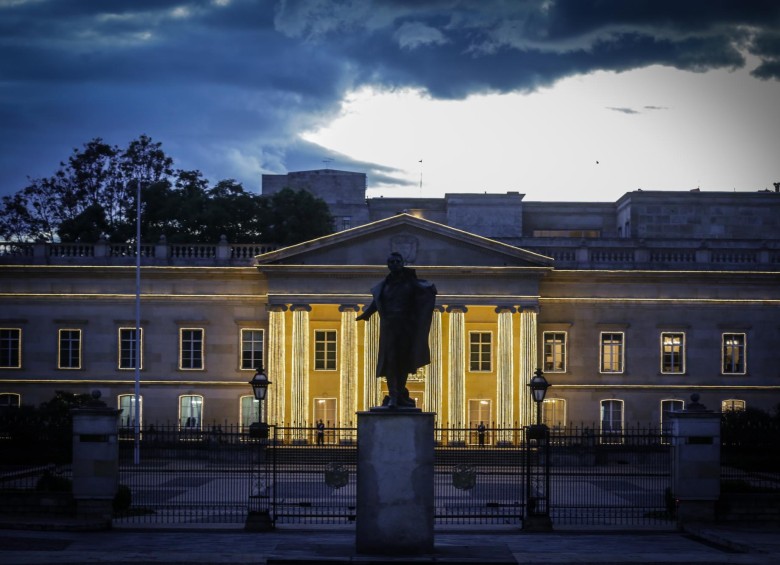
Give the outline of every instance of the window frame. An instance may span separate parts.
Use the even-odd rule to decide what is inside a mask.
[[[338,370],[338,331],[334,329],[314,329],[313,363],[314,371],[323,372]],[[332,360],[332,365],[328,362]],[[332,339],[329,338],[332,334]]]
[[[205,371],[205,329],[200,327],[181,327],[179,330],[179,364],[178,369],[184,371]],[[192,336],[199,332],[200,339],[185,339],[185,332],[192,332]],[[191,345],[185,349],[185,344],[199,344],[199,349]],[[191,366],[185,366],[185,357],[188,357],[188,363],[194,364]],[[185,356],[185,352],[190,354]],[[198,364],[199,362],[199,366],[194,366]]]
[[[566,399],[555,397],[543,399],[541,409],[542,419],[542,423],[552,430],[558,430],[565,429],[566,425],[566,414],[567,406]],[[551,421],[550,414],[550,406],[559,407],[560,408],[553,408],[552,413],[560,412],[562,416],[557,421]]]
[[[661,374],[685,374],[686,370],[686,337],[685,332],[666,331],[660,333],[660,370]],[[666,336],[680,336],[679,353],[679,362],[680,370],[665,370],[666,345],[664,341]],[[673,343],[671,347],[675,347]],[[671,355],[674,356],[673,352]]]
[[[665,415],[668,411],[670,413],[674,410],[665,410],[664,408],[665,404],[672,404],[680,406],[683,411],[685,408],[685,401],[681,399],[670,398],[660,399],[660,408],[659,427],[662,438],[662,443],[666,444],[670,442],[671,434],[671,423],[665,419]]]
[[[626,341],[625,332],[621,331],[601,331],[599,334],[599,374],[625,374],[625,359]],[[619,356],[619,370],[606,370],[605,365],[605,347],[610,345],[614,347],[614,342],[606,343],[604,337],[608,335],[612,336],[619,335],[621,340],[618,343],[620,355]]]
[[[200,394],[183,394],[178,396],[178,416],[177,421],[180,430],[191,430],[200,431],[202,430],[205,401],[204,396]],[[184,406],[183,402],[185,398],[191,398],[190,405],[192,405],[192,399],[199,399],[200,407],[198,411],[198,417],[193,426],[186,425],[183,420]]]
[[[488,330],[473,330],[468,332],[469,336],[469,372],[474,373],[489,373],[493,372],[493,332]],[[489,339],[486,342],[479,339],[475,341],[475,337],[481,338],[485,336]],[[477,355],[476,362],[473,356]],[[483,368],[487,363],[487,369]],[[478,368],[475,368],[475,363]]]
[[[546,373],[566,373],[568,358],[567,352],[568,332],[564,331],[549,330],[542,332],[542,358],[543,371]],[[548,344],[547,335],[563,335],[563,341],[554,340],[551,342],[552,348],[552,368],[547,366],[548,351]],[[562,369],[558,369],[554,368],[556,352],[559,352],[562,360]]]
[[[0,408],[17,408],[21,406],[21,394],[12,392],[0,392]],[[15,405],[14,403],[3,404],[4,399],[10,399],[15,397],[16,401]]]
[[[743,332],[725,332],[721,334],[721,375],[747,375],[747,334]],[[727,371],[726,363],[727,353],[727,349],[731,348],[734,349],[735,347],[727,345],[727,337],[729,336],[733,338],[739,336],[741,337],[741,344],[736,347],[741,354],[741,360],[736,362],[741,365],[741,370],[733,370]],[[731,364],[733,368],[734,363],[732,360]]]
[[[81,329],[77,328],[58,328],[58,335],[57,369],[61,370],[78,370],[82,369],[82,361],[83,357],[82,353],[83,337],[83,333]],[[67,338],[63,335],[65,332],[75,332],[79,338],[75,340]],[[74,354],[72,344],[77,343],[75,354],[76,360],[75,366],[72,362]],[[63,354],[68,356],[70,363],[66,365],[63,362]],[[68,344],[67,349],[63,348],[63,343]]]
[[[599,429],[601,443],[622,443],[625,426],[624,420],[625,416],[625,402],[621,399],[609,398],[600,400]],[[605,429],[604,425],[605,419],[605,408],[608,404],[609,407],[620,406],[619,430],[611,430],[614,419],[612,416],[614,410],[610,409],[610,429]],[[613,437],[616,441],[612,441]]]
[[[128,398],[129,411],[127,415],[124,414],[124,411],[120,414],[120,426],[126,429],[130,429],[134,428],[134,409],[135,393],[123,393],[117,395],[117,405],[118,409],[124,410],[123,404],[122,399]],[[143,395],[139,395],[139,427],[143,429]],[[125,422],[125,415],[128,419]]]
[[[239,368],[243,371],[255,371],[264,366],[265,333],[265,329],[252,327],[250,328],[241,328],[239,334]],[[253,339],[249,340],[245,339],[245,335],[249,333],[260,333],[259,363],[256,356],[258,352],[253,346],[250,350],[246,348],[246,344],[256,345],[258,341]],[[248,352],[249,356],[248,365],[246,358]]]
[[[23,333],[22,328],[14,327],[0,327],[0,369],[22,369],[22,351]],[[8,332],[8,336],[4,335],[4,332]]]
[[[134,353],[141,353],[132,359],[139,362],[139,370],[143,370],[144,328],[139,328],[140,332],[140,352],[135,352],[137,342],[135,333],[137,327],[119,327],[117,333],[118,349],[117,370],[134,370],[136,367],[134,362],[125,365],[126,360]],[[132,332],[133,337],[132,340],[127,339],[123,339],[123,332]],[[129,351],[124,347],[128,343]]]
[[[721,412],[736,411],[743,411],[747,409],[747,404],[745,400],[732,398],[721,400]]]

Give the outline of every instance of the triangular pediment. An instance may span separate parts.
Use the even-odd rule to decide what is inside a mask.
[[[400,252],[410,266],[449,267],[552,267],[553,259],[536,253],[444,225],[407,214],[400,214],[392,217],[257,256],[256,265],[385,265],[388,255],[394,251]]]

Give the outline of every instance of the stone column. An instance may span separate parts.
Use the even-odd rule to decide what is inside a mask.
[[[308,305],[294,304],[291,308],[293,315],[292,340],[292,358],[290,391],[291,397],[290,416],[291,424],[294,428],[293,443],[305,442],[307,438],[307,433],[305,429],[308,425],[309,391],[309,314],[312,308]]]
[[[449,355],[448,374],[449,378],[448,387],[448,422],[451,427],[458,428],[463,428],[467,425],[466,418],[465,383],[465,314],[468,309],[464,306],[451,305],[446,308],[449,315],[449,337],[448,341]],[[449,439],[450,443],[465,442],[465,432],[460,429],[450,433]]]
[[[434,547],[434,447],[433,439],[434,413],[409,410],[379,410],[358,413],[358,433],[359,441],[357,471],[356,546],[357,552],[385,555],[409,555],[431,553]]]
[[[358,364],[357,329],[356,312],[360,310],[356,304],[340,305],[341,319],[340,333],[341,332],[339,362],[340,387],[339,402],[339,427],[351,427],[356,424],[357,401],[358,395]]]
[[[512,442],[512,430],[514,423],[514,346],[513,315],[517,310],[512,306],[498,306],[496,310],[498,317],[497,346],[496,359],[497,367],[496,410],[496,425],[498,431],[497,443],[502,444],[508,444]]]
[[[113,500],[117,492],[119,471],[118,458],[118,424],[119,410],[107,407],[105,403],[99,400],[101,394],[97,391],[92,394],[94,399],[88,407],[72,410],[73,424],[73,449],[72,462],[73,494],[79,519],[95,520],[99,527],[107,529],[111,527],[113,508]]]
[[[442,413],[443,364],[442,341],[442,316],[443,308],[440,306],[436,306],[433,311],[431,327],[429,335],[429,344],[431,356],[431,362],[427,369],[427,379],[425,385],[424,401],[426,410],[438,414]],[[441,428],[436,430],[436,441],[441,441]]]
[[[266,370],[273,384],[269,388],[267,395],[265,417],[267,422],[277,425],[284,426],[286,422],[285,404],[285,392],[287,388],[286,365],[285,359],[286,349],[286,334],[285,313],[288,308],[284,305],[268,305],[269,315],[269,335],[267,351]]]
[[[376,375],[379,341],[379,317],[378,313],[369,318],[364,324],[364,353],[363,360],[364,368],[363,372],[364,376],[364,392],[363,399],[364,409],[368,410],[372,407],[382,405],[380,380]]]
[[[518,377],[519,409],[519,426],[527,426],[535,423],[534,414],[534,404],[531,397],[528,385],[539,362],[537,347],[537,307],[523,307],[520,317],[520,339],[519,356],[520,368]]]

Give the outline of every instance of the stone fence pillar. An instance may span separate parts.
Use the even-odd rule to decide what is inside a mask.
[[[672,493],[677,503],[677,512],[678,524],[712,521],[715,519],[715,506],[720,494],[720,450],[721,440],[720,436],[721,414],[707,409],[698,402],[699,394],[693,394],[685,411],[671,413],[673,457]]]
[[[97,521],[105,528],[110,528],[113,509],[113,501],[118,489],[118,418],[120,410],[110,408],[98,400],[99,395],[88,407],[73,409],[73,457],[72,462],[73,484],[73,496],[76,503],[77,517]]]

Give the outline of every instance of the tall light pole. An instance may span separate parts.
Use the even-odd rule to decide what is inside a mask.
[[[139,177],[137,182],[136,199],[136,271],[135,276],[136,286],[135,309],[135,364],[134,415],[134,464],[140,464],[140,375],[141,353],[140,303],[141,285],[140,269],[141,257],[141,181]]]

